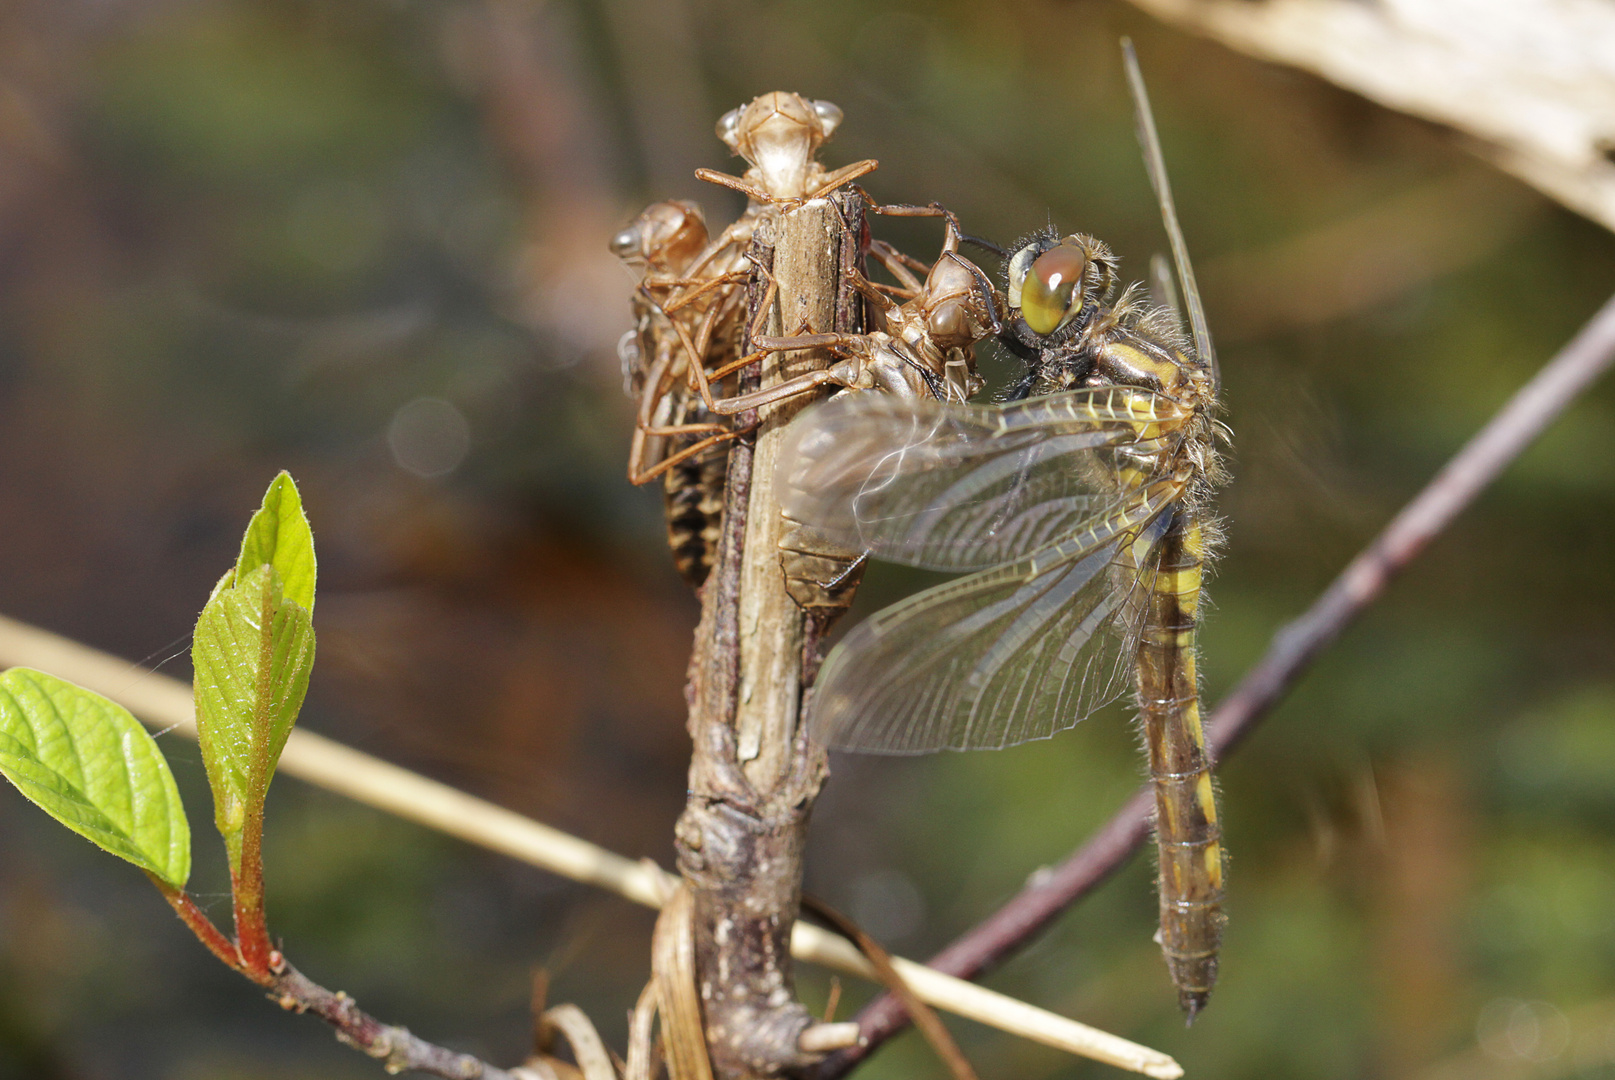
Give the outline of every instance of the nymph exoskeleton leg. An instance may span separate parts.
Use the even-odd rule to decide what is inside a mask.
[[[689,424],[658,425],[655,421],[657,409],[666,399],[675,381],[670,375],[671,355],[664,354],[658,358],[647,378],[631,443],[627,477],[632,484],[641,485],[661,476],[674,466],[712,447],[733,439],[751,430],[751,426],[732,427],[716,422]],[[708,437],[648,465],[649,440],[706,433]]]
[[[922,275],[929,273],[931,266],[896,249],[884,241],[872,239],[868,253],[901,283],[901,290],[877,285],[876,287],[911,300],[922,288],[922,280],[915,276],[915,271]]]
[[[849,385],[857,379],[857,366],[849,372],[845,366],[853,361],[846,362],[796,377],[774,386],[729,398],[719,399],[712,410],[720,415],[732,415],[790,398],[827,385]],[[792,344],[789,349],[804,347],[799,344]]]
[[[823,197],[838,188],[875,170],[879,166],[876,159],[866,159],[852,163],[826,175],[819,186],[799,197],[781,197],[740,177],[705,168],[699,168],[694,172],[697,178],[740,192],[756,203],[783,205],[799,204]]]
[[[750,275],[744,271],[734,271],[729,273],[706,278],[687,277],[662,279],[649,277],[644,284],[646,288],[686,288],[685,292],[680,293],[661,306],[669,315],[694,302],[714,289],[744,283]]]
[[[683,322],[669,316],[666,307],[658,308],[672,327],[686,354],[687,362],[684,368],[684,377],[691,390],[697,393],[708,408],[712,406],[713,400],[709,384],[716,379],[708,376],[705,368],[706,356],[718,323],[731,313],[729,296],[725,296],[705,313],[693,340]],[[655,306],[655,301],[646,293],[648,301]]]
[[[710,384],[716,382],[762,358],[764,352],[755,352],[741,357],[709,373],[700,363],[691,367],[690,372],[692,387],[701,395],[703,402],[709,410],[721,413],[711,395]],[[758,308],[757,314],[748,330],[747,337],[755,340],[768,318],[778,291],[778,284],[765,267],[758,265],[757,269],[768,277],[768,284]]]
[[[718,234],[683,272],[685,280],[699,282],[718,280],[726,275],[707,276],[702,273],[724,253],[744,248],[750,243],[756,223],[756,215],[748,211]],[[675,310],[685,303],[682,296],[669,301]]]
[[[942,253],[954,253],[958,251],[963,234],[956,215],[945,207],[938,203],[932,203],[925,206],[906,204],[896,204],[874,205],[871,199],[870,212],[886,216],[909,217],[942,217],[946,224],[945,238],[942,248]],[[982,242],[984,247],[995,248],[997,246]],[[929,272],[931,268],[926,266],[925,271]]]
[[[660,477],[676,465],[713,447],[740,437],[755,429],[755,425],[744,425],[737,428],[722,430],[718,433],[682,449],[663,459],[654,466],[643,472],[630,472],[629,478],[631,483],[640,485]],[[705,426],[709,429],[723,427],[715,424]],[[631,456],[630,467],[632,471],[634,463]],[[702,425],[688,425],[692,428]]]
[[[641,484],[650,478],[643,475],[649,453],[648,444],[657,409],[667,402],[667,378],[671,357],[665,350],[658,350],[658,356],[647,373],[640,394],[634,429],[631,439],[628,466],[628,480],[634,484]]]
[[[878,161],[874,159],[866,159],[850,164],[827,174],[822,185],[807,195],[807,200],[817,199],[829,194],[836,189],[873,171],[878,168]]]
[[[732,415],[790,398],[826,385],[850,386],[856,383],[862,367],[862,356],[867,353],[867,340],[863,335],[834,333],[816,334],[800,332],[787,336],[753,336],[752,341],[758,348],[735,363],[737,367],[757,361],[772,353],[814,348],[826,348],[845,359],[826,368],[804,374],[767,388],[716,401],[710,409],[720,415]]]
[[[678,346],[660,347],[655,361],[647,373],[641,393],[630,447],[628,474],[629,482],[639,485],[657,478],[679,463],[715,445],[734,438],[751,429],[718,422],[686,423],[668,423],[675,388],[685,377],[678,369],[675,350]],[[709,436],[666,457],[658,458],[660,440],[695,435]],[[681,346],[689,351],[697,347],[681,332]]]
[[[743,194],[751,201],[762,204],[780,203],[787,200],[777,199],[764,189],[739,177],[707,168],[697,168],[694,175],[699,179],[732,189]]]

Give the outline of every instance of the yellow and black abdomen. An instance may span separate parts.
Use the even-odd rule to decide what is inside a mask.
[[[1217,960],[1223,926],[1223,853],[1210,758],[1200,718],[1196,664],[1196,635],[1207,544],[1206,527],[1193,508],[1180,508],[1161,543],[1158,567],[1138,648],[1137,689],[1156,801],[1156,833],[1159,863],[1160,942],[1182,1005],[1191,1019],[1206,1002],[1217,975]]]

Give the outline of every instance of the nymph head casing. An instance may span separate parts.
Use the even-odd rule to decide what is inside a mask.
[[[716,126],[718,136],[730,149],[750,163],[765,190],[780,198],[802,198],[807,192],[814,157],[820,145],[830,137],[843,120],[842,110],[829,101],[811,100],[791,92],[769,92],[723,115]]]
[[[937,260],[927,278],[923,293],[927,336],[942,350],[968,348],[986,336],[1000,332],[1001,324],[995,293],[986,274],[971,261],[952,251],[945,251]]]
[[[642,272],[675,273],[682,270],[701,252],[708,242],[708,231],[701,208],[695,203],[684,200],[666,200],[651,204],[631,222],[612,237],[609,246],[613,254]]]

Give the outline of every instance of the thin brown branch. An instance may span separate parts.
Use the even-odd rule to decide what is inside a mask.
[[[363,1011],[345,992],[333,992],[311,981],[276,953],[271,956],[275,976],[269,988],[272,999],[289,1011],[314,1013],[335,1029],[338,1039],[381,1061],[388,1073],[415,1070],[451,1080],[521,1080],[521,1074],[500,1069],[468,1054],[453,1051],[422,1040],[404,1028],[384,1024]]]
[[[405,1028],[383,1024],[359,1008],[350,996],[321,987],[292,967],[278,951],[270,951],[263,971],[249,970],[235,943],[228,939],[186,893],[152,877],[156,886],[189,930],[222,962],[268,990],[271,997],[286,1010],[316,1014],[334,1028],[339,1039],[382,1061],[388,1073],[416,1070],[452,1080],[525,1080],[526,1073],[501,1070],[471,1055],[448,1050],[414,1036]]]
[[[810,896],[803,896],[804,908],[856,944],[879,973],[886,988],[902,1005],[955,1080],[978,1080],[974,1069],[936,1013],[917,997],[892,962],[890,954],[853,921],[825,903]]]
[[[1358,555],[1302,616],[1279,630],[1264,657],[1249,671],[1213,714],[1208,738],[1216,759],[1231,751],[1282,698],[1303,672],[1435,537],[1439,534],[1584,391],[1615,362],[1615,301],[1612,297],[1557,355],[1514,395]],[[1148,836],[1153,798],[1145,787],[1077,851],[931,959],[927,966],[960,978],[975,979],[1000,964],[1123,865]],[[900,1002],[882,995],[858,1016],[866,1041],[829,1059],[815,1071],[816,1080],[832,1080],[845,1074],[910,1021]]]
[[[242,962],[235,945],[207,916],[184,891],[175,889],[148,872],[149,877],[185,925],[214,956],[227,966],[238,970],[242,969]]]

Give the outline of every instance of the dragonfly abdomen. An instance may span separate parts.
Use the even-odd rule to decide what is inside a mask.
[[[677,570],[692,588],[700,588],[708,576],[715,561],[722,519],[728,452],[719,447],[673,466],[664,476],[664,503],[668,542]]]
[[[1217,958],[1223,926],[1223,851],[1210,760],[1199,713],[1195,644],[1200,593],[1206,553],[1206,528],[1192,511],[1181,511],[1164,537],[1138,650],[1137,689],[1156,799],[1156,834],[1159,860],[1160,942],[1182,1006],[1191,1019],[1206,1002],[1217,975]]]

